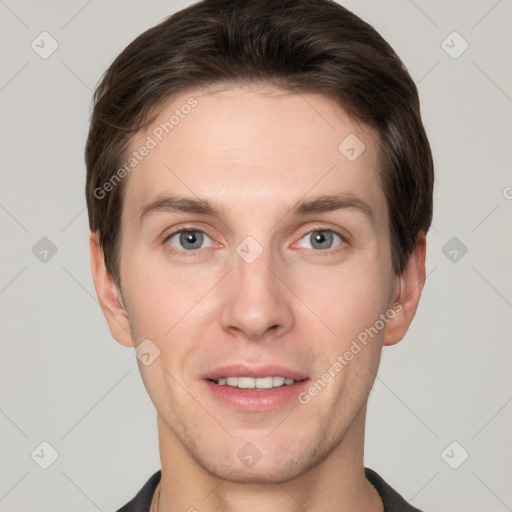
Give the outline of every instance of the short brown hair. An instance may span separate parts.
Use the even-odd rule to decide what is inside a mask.
[[[178,92],[222,82],[241,84],[251,81],[263,81],[288,90],[321,93],[338,102],[350,115],[375,129],[379,133],[381,178],[389,212],[393,270],[402,273],[420,231],[427,232],[432,219],[433,163],[430,146],[422,123],[417,88],[402,62],[387,42],[368,24],[340,5],[330,0],[204,0],[174,14],[139,36],[117,57],[103,76],[94,94],[94,105],[85,153],[87,172],[86,193],[90,230],[98,233],[108,271],[119,285],[119,251],[123,191],[126,180],[122,180],[103,198],[97,192],[125,162],[132,136],[151,122],[148,115]]]

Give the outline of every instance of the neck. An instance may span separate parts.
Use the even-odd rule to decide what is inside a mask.
[[[248,509],[254,512],[297,512],[307,510],[311,512],[329,511],[346,512],[356,510],[364,510],[370,512],[384,512],[383,504],[375,488],[366,480],[363,463],[364,441],[364,427],[366,412],[365,405],[358,414],[335,449],[321,462],[306,472],[284,482],[268,483],[242,483],[223,480],[209,473],[196,461],[188,453],[158,414],[158,426],[162,475],[160,485],[159,512],[176,512],[181,511],[198,512],[215,512],[219,510],[230,512]]]

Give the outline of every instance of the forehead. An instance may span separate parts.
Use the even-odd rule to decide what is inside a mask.
[[[124,210],[140,213],[146,204],[159,195],[173,193],[214,199],[220,208],[231,210],[238,204],[250,208],[266,204],[270,207],[287,207],[303,196],[342,192],[352,194],[370,203],[377,215],[386,215],[378,169],[378,138],[373,130],[351,118],[335,101],[321,94],[292,92],[266,86],[254,84],[246,87],[222,86],[203,91],[193,90],[175,96],[159,109],[158,117],[147,128],[136,135],[131,144],[131,151],[139,153],[137,163],[129,175],[125,193]]]

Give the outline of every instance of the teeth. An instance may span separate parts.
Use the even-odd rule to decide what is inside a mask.
[[[256,387],[256,379],[249,377],[238,377],[238,387],[242,389],[250,389]]]
[[[273,385],[274,387],[278,387],[283,385],[286,379],[282,377],[273,377]]]
[[[264,389],[269,389],[286,385],[293,385],[296,381],[291,378],[286,378],[279,376],[272,376],[255,378],[244,376],[240,376],[238,377],[232,377],[220,378],[215,382],[219,385],[226,385],[232,387],[237,387],[241,389],[255,389],[259,390]]]

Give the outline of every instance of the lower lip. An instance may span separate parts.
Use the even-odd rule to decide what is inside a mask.
[[[289,402],[293,401],[298,402],[298,395],[308,386],[309,378],[290,385],[285,385],[276,388],[257,390],[242,389],[225,385],[219,385],[209,380],[204,381],[210,393],[219,401],[231,407],[242,411],[259,412],[269,411],[283,406]]]

